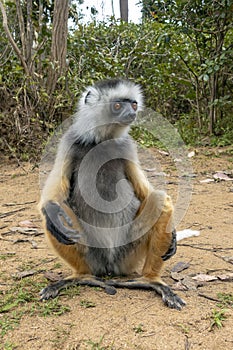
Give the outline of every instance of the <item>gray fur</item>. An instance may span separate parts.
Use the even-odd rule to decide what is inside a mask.
[[[126,162],[138,162],[136,148],[132,140],[128,135],[129,125],[136,116],[136,112],[142,108],[142,96],[140,87],[128,81],[120,80],[111,80],[99,83],[87,89],[80,100],[74,123],[62,138],[53,170],[50,174],[42,194],[41,209],[46,221],[46,229],[56,240],[54,246],[58,253],[64,259],[73,267],[75,276],[58,282],[43,289],[41,293],[41,299],[46,299],[57,296],[60,290],[70,285],[84,285],[97,286],[105,289],[108,294],[115,294],[115,287],[151,289],[160,294],[165,304],[172,308],[181,309],[185,303],[165,285],[158,279],[156,266],[151,266],[152,279],[149,283],[146,271],[142,271],[146,278],[124,281],[116,279],[104,281],[97,277],[85,278],[84,274],[89,272],[96,276],[129,274],[136,271],[139,264],[144,262],[147,254],[149,259],[156,251],[155,242],[150,242],[150,236],[156,233],[155,228],[151,229],[161,214],[166,194],[162,191],[155,191],[148,189],[148,195],[142,205],[131,183],[126,174]],[[173,255],[176,249],[176,237],[173,231],[173,237],[170,247],[157,265],[160,269],[160,263]],[[84,258],[91,271],[81,264],[83,271],[79,270],[79,258],[75,263],[75,249],[77,249],[77,257]],[[73,245],[72,251],[59,251],[56,246],[57,241],[63,245]],[[71,217],[75,214],[79,225],[73,227],[66,206],[73,210]],[[142,182],[145,187],[143,176],[137,169],[136,180]],[[71,261],[65,256],[71,252]],[[136,215],[140,207],[140,214]],[[80,245],[85,244],[85,248]]]
[[[132,223],[140,206],[140,202],[134,194],[134,190],[130,182],[126,179],[125,172],[125,159],[130,159],[135,161],[135,146],[130,138],[122,139],[111,140],[110,144],[105,145],[98,147],[98,149],[95,144],[86,146],[79,143],[74,144],[71,150],[74,167],[71,178],[71,189],[68,203],[77,216],[82,227],[83,231],[84,242],[89,248],[87,255],[87,260],[92,270],[93,274],[97,275],[108,274],[117,274],[121,273],[120,268],[121,263],[127,252],[133,249],[136,243],[130,243],[135,240],[130,234],[131,223]],[[105,163],[98,172],[96,180],[96,186],[99,196],[109,205],[108,212],[98,210],[98,197],[96,208],[88,204],[82,196],[78,180],[77,180],[80,175],[80,165],[87,153],[90,155],[92,149],[96,150],[93,155],[94,159],[90,159],[84,172],[85,182],[90,189],[90,196],[94,184],[89,182],[89,177],[95,169],[96,164],[95,159],[100,161],[103,154],[108,157],[109,161]],[[114,204],[118,194],[122,197],[122,206]],[[121,194],[117,190],[117,184],[123,179]],[[115,157],[117,152],[121,159]]]
[[[54,168],[45,186],[52,186],[53,178],[62,179],[62,169],[64,164],[68,165],[69,172],[65,174],[70,182],[70,192],[66,202],[75,213],[82,228],[80,243],[88,245],[87,261],[94,275],[109,274],[120,274],[122,261],[127,254],[135,248],[137,237],[132,237],[131,227],[140,206],[140,200],[136,197],[131,182],[126,178],[125,169],[126,161],[138,162],[136,147],[134,143],[128,135],[129,125],[136,115],[132,102],[137,103],[138,111],[142,109],[143,97],[139,86],[131,82],[119,79],[103,82],[87,88],[80,100],[74,123],[65,134],[60,143]],[[112,105],[117,101],[122,101],[121,111],[113,113]]]

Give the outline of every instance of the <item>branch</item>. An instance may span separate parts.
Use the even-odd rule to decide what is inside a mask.
[[[12,215],[18,212],[23,211],[27,208],[25,207],[21,208],[19,208],[19,209],[7,212],[0,213],[0,218],[4,218],[8,216]]]
[[[4,67],[6,63],[9,59],[10,55],[11,55],[13,50],[11,46],[12,45],[7,44],[5,48],[0,57],[0,66],[3,66]]]
[[[193,76],[194,76],[197,81],[198,81],[198,77],[194,71],[189,65],[185,59],[179,54],[178,54],[180,58],[185,65],[189,72],[191,72]]]
[[[10,151],[13,156],[16,160],[18,164],[19,168],[20,166],[24,172],[27,173],[27,172],[24,168],[20,163],[20,161],[17,157],[14,150],[12,148],[8,143],[6,139],[3,137],[2,139],[5,144]]]
[[[6,12],[3,4],[2,0],[0,0],[0,9],[2,14],[3,20],[3,27],[6,34],[15,52],[20,60],[25,71],[27,75],[30,75],[29,72],[25,59],[17,45],[12,36],[9,29],[8,24]]]
[[[27,26],[26,31],[27,29],[27,34],[26,55],[27,61],[30,67],[30,71],[32,69],[31,65],[32,57],[33,39],[33,34],[32,15],[32,0],[28,0],[27,3]]]
[[[207,295],[200,293],[198,293],[198,296],[205,298],[212,301],[219,302],[220,302],[220,300]]]
[[[16,7],[18,20],[20,33],[22,48],[22,52],[24,57],[26,57],[26,38],[25,31],[24,20],[22,10],[22,8],[20,4],[20,0],[16,0]]]

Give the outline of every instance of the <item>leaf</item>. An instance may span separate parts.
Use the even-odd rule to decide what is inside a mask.
[[[214,179],[206,178],[208,179],[200,180],[200,183],[205,183],[214,182]]]
[[[42,234],[42,233],[38,231],[38,229],[30,227],[24,227],[26,228],[20,227],[11,227],[10,230],[12,232],[20,233],[28,236],[32,236],[32,235],[36,236]]]
[[[205,274],[199,274],[191,278],[193,279],[200,282],[206,282],[213,281],[219,279],[215,276],[213,276]]]
[[[85,308],[91,308],[96,307],[96,304],[93,302],[86,300],[81,300],[80,303],[81,306]]]
[[[19,302],[18,301],[14,301],[16,302],[9,303],[0,308],[0,313],[9,312],[9,311],[17,306]]]
[[[223,256],[222,259],[227,262],[233,264],[233,256],[227,257],[229,256]]]
[[[176,263],[172,268],[171,271],[174,272],[180,272],[184,270],[189,268],[190,267],[190,263],[188,263],[180,261],[181,262]]]
[[[37,273],[37,271],[35,270],[25,270],[27,271],[18,272],[13,275],[13,278],[17,279],[18,280],[19,280],[26,277],[31,276]]]
[[[61,274],[53,272],[54,271],[45,271],[43,274],[45,278],[49,281],[54,282],[56,282],[62,279],[62,278]]]
[[[222,281],[233,280],[233,273],[231,273],[229,274],[216,275],[218,276],[216,277]]]
[[[22,71],[23,69],[23,67],[19,65],[16,65],[14,68],[15,71]]]
[[[19,224],[20,227],[23,227],[34,228],[38,227],[36,224],[29,220],[23,220],[25,221],[20,221]]]
[[[192,278],[188,276],[187,276],[182,280],[182,284],[186,287],[187,290],[196,290],[199,284],[198,284],[192,280]]]
[[[223,172],[218,172],[214,174],[213,177],[214,179],[228,181],[233,181],[233,178],[231,178]]]
[[[186,291],[189,289],[184,285],[183,284],[181,281],[179,281],[173,285],[172,288],[173,290]]]
[[[176,281],[180,281],[184,279],[185,276],[184,275],[177,272],[171,271],[171,278]]]

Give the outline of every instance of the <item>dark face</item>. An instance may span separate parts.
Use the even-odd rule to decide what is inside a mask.
[[[117,124],[128,125],[132,123],[135,120],[137,108],[138,108],[137,103],[135,100],[123,99],[119,100],[111,101],[111,114],[114,120]]]

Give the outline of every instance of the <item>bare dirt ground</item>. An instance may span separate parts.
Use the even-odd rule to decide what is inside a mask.
[[[117,294],[113,296],[105,294],[102,290],[85,287],[75,288],[62,292],[59,297],[51,301],[39,302],[39,290],[48,283],[44,273],[50,271],[50,278],[69,274],[69,270],[48,248],[41,230],[40,221],[36,206],[39,199],[39,190],[38,169],[27,163],[19,167],[15,162],[1,159],[0,174],[1,191],[0,255],[1,272],[0,281],[0,349],[21,349],[25,350],[54,349],[70,350],[83,349],[95,349],[184,350],[233,350],[232,264],[233,260],[233,181],[216,180],[205,184],[199,181],[208,178],[213,179],[213,174],[219,171],[225,171],[231,177],[233,173],[233,148],[209,149],[198,149],[192,160],[193,168],[193,194],[188,210],[178,229],[190,228],[201,232],[200,236],[179,241],[177,254],[164,264],[163,277],[187,303],[186,307],[181,311],[170,309],[163,305],[161,298],[152,292],[118,289]],[[166,175],[168,193],[175,197],[180,179],[170,158],[152,149]],[[171,270],[179,262],[187,263],[187,268],[182,271],[171,274]],[[28,219],[36,227],[29,232],[21,223]],[[152,182],[156,182],[156,176],[151,169],[147,173]],[[199,280],[192,279],[198,275]],[[21,225],[21,229],[13,229]],[[200,274],[204,275],[200,282]],[[206,280],[212,276],[211,281]],[[145,168],[150,168],[146,163]]]

